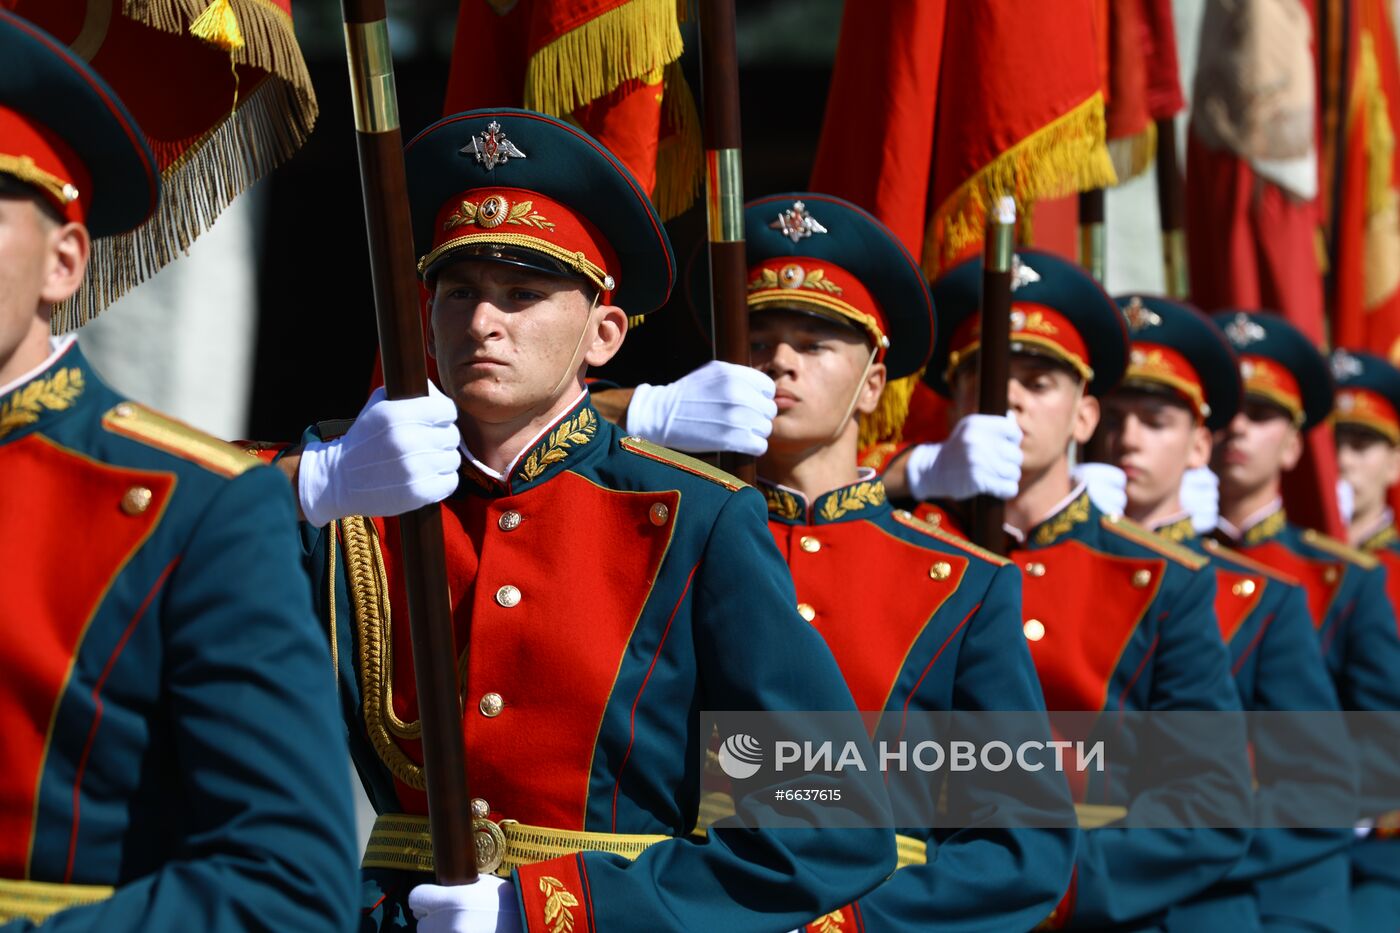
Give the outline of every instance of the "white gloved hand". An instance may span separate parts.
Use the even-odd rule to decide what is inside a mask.
[[[1179,493],[1180,504],[1183,510],[1189,513],[1193,528],[1197,534],[1207,534],[1217,527],[1219,519],[1219,478],[1207,467],[1198,467],[1187,470],[1184,474]]]
[[[1071,477],[1077,483],[1085,484],[1091,501],[1101,511],[1110,515],[1122,515],[1127,504],[1126,475],[1120,468],[1109,464],[1094,462],[1079,463],[1071,469]]]
[[[305,519],[318,527],[349,515],[394,516],[443,499],[454,491],[458,480],[460,435],[456,426],[457,411],[454,403],[431,383],[429,396],[388,401],[383,388],[376,389],[345,435],[330,442],[308,442],[301,456],[298,480],[298,496]]]
[[[947,440],[940,444],[925,444],[914,447],[906,461],[905,472],[910,491],[915,498],[921,500],[940,498],[967,499],[979,494],[987,494],[1003,499],[1013,499],[1018,492],[1023,456],[1020,446],[1023,435],[1013,416],[977,415],[966,416],[958,421]]]
[[[720,361],[712,361],[672,383],[658,386],[643,384],[636,387],[628,407],[626,422],[626,432],[678,450],[693,452],[722,451],[757,456],[765,452],[777,409],[774,399],[776,388],[772,378],[754,368]]]
[[[508,879],[482,874],[475,883],[448,887],[429,884],[418,885],[409,892],[408,903],[416,919],[418,933],[522,933],[523,925],[513,883]]]
[[[1336,499],[1341,520],[1344,525],[1350,525],[1355,511],[1355,489],[1347,480],[1338,478],[1336,486]]]

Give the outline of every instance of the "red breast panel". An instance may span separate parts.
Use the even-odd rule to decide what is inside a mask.
[[[1094,711],[1105,709],[1110,681],[1124,650],[1159,590],[1165,567],[1163,560],[1126,558],[1099,553],[1072,539],[1042,550],[1012,552],[1012,557],[1023,572],[1023,615],[1026,621],[1037,620],[1043,627],[1043,637],[1028,642],[1049,710]]]
[[[1345,571],[1343,563],[1312,559],[1298,554],[1275,540],[1245,549],[1244,553],[1266,565],[1298,580],[1306,590],[1309,607],[1315,629],[1320,629],[1332,607]]]
[[[583,829],[590,771],[602,717],[639,618],[650,597],[682,504],[679,491],[631,492],[605,489],[574,473],[564,473],[517,496],[493,500],[470,498],[451,501],[443,516],[457,644],[469,643],[467,680],[462,692],[470,791],[487,801],[493,817],[564,829]],[[405,595],[402,587],[396,529],[386,541],[385,558],[394,623],[394,708],[405,722],[418,719]],[[423,795],[398,785],[405,807],[425,813]],[[492,718],[482,714],[481,698],[492,693],[502,697],[502,711]],[[412,759],[421,762],[420,743],[398,740]],[[511,510],[520,516],[512,530],[503,530],[501,516]],[[648,664],[656,646],[649,641],[646,656],[633,659]]]
[[[770,521],[770,529],[787,559],[794,580],[798,601],[814,607],[813,627],[826,639],[860,711],[886,710],[890,695],[915,643],[929,621],[961,583],[969,561],[964,557],[933,552],[887,533],[868,521],[852,521],[818,526],[789,526]],[[805,538],[816,542],[818,551],[804,550],[800,542]],[[948,622],[955,627],[961,618]]]
[[[1244,621],[1258,604],[1269,582],[1264,578],[1234,571],[1215,565],[1217,584],[1215,610],[1223,641],[1228,645]]]
[[[0,665],[5,672],[4,688],[0,690],[0,735],[4,735],[5,765],[0,771],[0,877],[26,878],[34,809],[53,717],[66,686],[72,662],[89,623],[113,581],[159,521],[175,482],[173,475],[116,468],[89,459],[35,434],[0,447],[0,472],[9,491],[0,514],[0,566],[4,567],[9,636],[0,642]],[[146,508],[127,515],[121,504],[132,488],[145,488],[152,494]]]

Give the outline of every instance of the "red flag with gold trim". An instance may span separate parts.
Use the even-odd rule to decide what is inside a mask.
[[[2,0],[1,4],[44,28],[85,60],[113,87],[142,129],[162,171],[162,194],[153,218],[134,232],[94,242],[84,285],[70,301],[55,309],[54,329],[67,331],[88,321],[125,292],[183,253],[241,191],[292,155],[308,138],[319,111],[308,73],[294,35],[288,0]]]
[[[882,219],[921,261],[930,277],[981,248],[988,207],[1001,195],[1014,195],[1023,218],[1036,201],[1112,184],[1116,180],[1105,143],[1102,33],[1096,26],[1100,0],[1058,0],[1054,3],[1027,3],[1010,0],[922,0],[916,3],[847,4],[810,188],[849,199]],[[899,439],[916,377],[889,383],[877,417],[862,423],[862,447]],[[919,412],[922,425],[940,424],[937,413]]]
[[[624,162],[653,200],[664,220],[685,211],[698,193],[703,163],[698,112],[680,68],[682,41],[679,25],[686,0],[461,0],[444,110],[445,114],[488,106],[520,106],[571,120],[593,135]]]
[[[1332,308],[1334,337],[1337,345],[1368,350],[1400,363],[1400,193],[1396,192],[1400,175],[1395,133],[1400,123],[1400,62],[1389,4],[1380,0],[1359,0],[1354,7],[1350,91],[1345,117],[1345,141],[1336,199]]]

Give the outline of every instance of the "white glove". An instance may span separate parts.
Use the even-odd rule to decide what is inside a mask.
[[[306,519],[318,527],[349,515],[394,516],[443,499],[454,491],[458,480],[460,435],[456,426],[457,411],[454,403],[431,384],[429,396],[388,401],[383,388],[376,389],[345,435],[333,441],[307,443],[300,459],[297,495]]]
[[[1023,435],[1013,416],[968,415],[958,421],[950,435],[942,444],[926,444],[915,446],[906,461],[905,473],[910,491],[917,500],[940,498],[967,499],[979,494],[987,494],[1002,499],[1013,499],[1018,493],[1023,455],[1020,446]]]
[[[409,892],[408,902],[416,920],[418,933],[522,933],[523,925],[513,883],[508,879],[482,874],[475,883],[448,887],[429,884],[418,885]]]
[[[1355,489],[1346,479],[1338,479],[1336,487],[1336,496],[1339,513],[1343,524],[1350,525],[1355,509]]]
[[[1192,525],[1197,534],[1207,534],[1217,527],[1219,519],[1219,478],[1207,467],[1199,467],[1185,471],[1179,493],[1179,497],[1181,508],[1190,514]]]
[[[1127,504],[1126,475],[1120,468],[1108,464],[1095,462],[1078,463],[1071,471],[1071,477],[1077,483],[1085,483],[1091,501],[1101,511],[1110,515],[1122,515]]]
[[[772,378],[754,368],[720,361],[712,361],[672,383],[658,386],[643,384],[636,387],[628,408],[626,422],[627,432],[677,450],[695,452],[722,451],[758,456],[765,452],[777,409],[774,399],[776,388]]]

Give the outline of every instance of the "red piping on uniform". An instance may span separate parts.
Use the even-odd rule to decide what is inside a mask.
[[[591,887],[586,872],[586,864],[582,853],[576,853],[575,856],[584,898],[585,916],[589,933],[597,933],[596,922],[591,906]]]
[[[1349,618],[1355,608],[1355,599],[1345,607],[1343,612],[1335,615],[1326,628],[1325,632],[1320,633],[1321,651],[1324,657],[1328,654],[1332,642],[1339,626],[1339,618]]]
[[[616,811],[621,779],[629,758],[635,739],[635,713],[643,693],[660,655],[675,617],[688,592],[695,573],[701,565],[698,561],[689,574],[681,594],[668,619],[659,643],[649,667],[632,705],[629,720],[629,744],[617,772],[613,795],[611,832],[616,832]]]
[[[80,792],[86,764],[99,727],[103,712],[103,706],[100,694],[106,680],[135,628],[171,573],[181,560],[177,556],[164,570],[125,629],[94,686],[91,695],[96,709],[88,736],[79,759],[74,781],[73,796],[73,816],[70,837],[70,845],[64,877],[64,884],[71,883],[74,866],[80,818]]]
[[[1135,684],[1143,672],[1149,660],[1154,656],[1156,648],[1160,640],[1160,633],[1153,640],[1143,658],[1140,662],[1133,675],[1120,693],[1117,704],[1121,722],[1124,701],[1127,693]]]
[[[1244,663],[1250,655],[1257,647],[1263,636],[1275,617],[1272,613],[1263,622],[1258,632],[1233,666],[1231,672],[1232,676],[1237,675]]]
[[[896,741],[902,740],[907,722],[908,709],[913,697],[932,668],[952,640],[967,623],[974,614],[980,610],[981,604],[980,601],[971,609],[967,615],[946,638],[923,671],[908,695],[902,709],[901,726]]]

